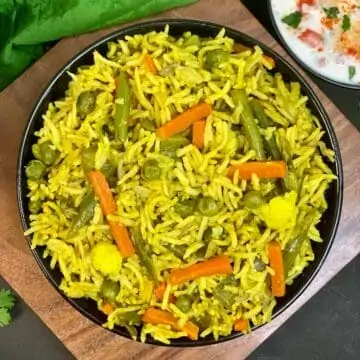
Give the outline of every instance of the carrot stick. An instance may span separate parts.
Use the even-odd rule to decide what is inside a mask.
[[[163,300],[163,299],[165,292],[167,286],[165,282],[162,282],[156,287],[154,291],[155,297],[159,300]],[[170,293],[169,300],[171,303],[175,302],[175,297],[172,293],[171,295]]]
[[[112,215],[116,214],[117,207],[109,186],[104,175],[100,171],[96,170],[92,170],[88,175],[90,181],[94,190],[94,191],[100,202],[101,207],[105,216]],[[127,230],[125,226],[118,222],[113,221],[109,221],[110,230],[111,234],[114,238],[117,246],[122,255],[125,257],[129,256],[134,253],[134,247]]]
[[[192,142],[198,149],[202,149],[204,145],[205,126],[206,122],[204,120],[200,120],[193,123],[192,136]]]
[[[237,331],[242,332],[244,333],[248,331],[249,327],[248,320],[247,320],[243,318],[239,318],[241,319],[237,319],[234,324],[234,330]]]
[[[182,327],[178,325],[178,321],[170,312],[154,308],[149,308],[145,310],[141,320],[145,323],[149,323],[155,325],[163,324],[171,326],[174,330],[186,332],[189,338],[193,340],[197,340],[198,338],[199,328],[193,323],[189,321]]]
[[[281,297],[285,295],[285,276],[283,262],[283,258],[281,249],[280,245],[277,241],[273,241],[268,244],[268,251],[270,267],[274,270],[275,274],[271,278],[271,286],[272,294],[276,297]]]
[[[221,256],[215,257],[206,261],[200,262],[196,264],[191,265],[185,268],[182,268],[171,271],[169,280],[171,285],[175,285],[179,284],[205,276],[220,275],[230,274],[232,272],[232,268],[229,259],[227,255],[223,255]]]
[[[276,64],[275,65],[275,60],[271,57],[264,55],[262,57],[262,64],[266,67],[271,70],[274,69]]]
[[[157,73],[157,69],[154,62],[152,58],[149,54],[145,54],[144,61],[144,63],[149,72],[153,73],[151,74],[155,74]]]
[[[287,174],[287,167],[285,161],[269,161],[265,162],[248,162],[240,164],[230,166],[228,170],[227,177],[232,178],[236,170],[239,170],[239,176],[241,179],[250,180],[252,174],[256,174],[260,179],[279,178],[285,178]]]
[[[104,314],[106,315],[110,315],[114,310],[113,306],[109,303],[105,303],[104,305],[103,303],[102,309],[101,309]]]
[[[157,135],[162,138],[168,138],[176,134],[184,131],[188,128],[195,122],[203,119],[210,115],[212,111],[212,106],[204,102],[202,102],[188,109],[184,112],[178,115],[157,130]]]

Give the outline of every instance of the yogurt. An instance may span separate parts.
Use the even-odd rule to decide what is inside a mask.
[[[276,25],[285,42],[299,59],[316,73],[334,81],[350,85],[360,85],[360,1],[350,0],[270,0],[271,5]]]

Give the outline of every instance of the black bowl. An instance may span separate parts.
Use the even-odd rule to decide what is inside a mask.
[[[360,84],[350,84],[334,80],[318,72],[312,67],[308,65],[300,59],[298,55],[296,54],[285,40],[278,26],[277,26],[275,17],[271,3],[271,0],[267,0],[267,6],[272,25],[276,32],[276,34],[280,40],[282,44],[288,53],[304,68],[309,72],[313,74],[319,78],[331,84],[345,88],[354,89],[360,89]]]
[[[324,215],[318,228],[325,242],[313,244],[315,259],[294,282],[292,286],[288,287],[286,297],[278,299],[273,318],[277,317],[299,297],[309,285],[321,267],[332,245],[339,222],[342,204],[343,192],[343,173],[340,152],[337,140],[329,118],[314,92],[299,73],[285,60],[266,46],[244,34],[232,29],[226,28],[226,34],[238,42],[248,46],[259,45],[265,53],[275,59],[277,66],[276,70],[282,73],[286,81],[298,81],[301,85],[302,91],[309,99],[308,103],[314,115],[318,117],[325,131],[324,140],[327,146],[336,152],[336,162],[328,165],[338,177],[338,181],[333,183],[327,192],[328,209]],[[170,33],[174,36],[179,36],[186,31],[190,31],[202,37],[213,37],[219,32],[222,26],[206,22],[190,20],[159,20],[133,25],[118,31],[98,41],[81,52],[67,64],[54,78],[47,87],[36,104],[25,130],[21,143],[17,168],[17,196],[22,225],[25,231],[29,228],[29,217],[26,179],[24,170],[26,165],[32,158],[31,146],[36,140],[34,132],[42,126],[42,115],[46,110],[50,102],[62,98],[70,80],[67,71],[75,72],[79,66],[93,63],[92,51],[97,50],[102,54],[106,54],[108,41],[119,39],[127,35],[141,34],[154,30],[161,31],[166,24],[170,24]],[[38,248],[32,251],[37,262],[45,275],[66,300],[89,319],[98,324],[105,323],[106,317],[98,310],[94,301],[83,299],[69,299],[58,289],[62,276],[58,268],[51,270],[49,260],[42,258],[43,248]],[[192,341],[186,338],[173,340],[170,345],[179,347],[208,345],[221,342],[239,337],[241,333],[234,333],[216,340],[212,336],[196,341]],[[116,327],[112,331],[129,339],[129,335],[125,329],[120,327]],[[164,345],[148,337],[147,342],[151,344]],[[31,237],[26,238],[31,245]]]

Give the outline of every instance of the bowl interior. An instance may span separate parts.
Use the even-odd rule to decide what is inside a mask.
[[[185,20],[162,20],[162,21],[142,23],[121,30],[106,37],[84,50],[67,64],[55,77],[50,83],[38,101],[32,113],[24,133],[19,153],[17,181],[18,202],[22,224],[25,231],[29,226],[29,219],[27,189],[24,169],[26,164],[32,159],[31,146],[36,140],[33,133],[41,127],[43,122],[42,115],[52,101],[62,98],[68,85],[70,78],[66,71],[75,72],[79,66],[93,64],[93,54],[94,49],[103,55],[107,54],[107,41],[122,38],[126,35],[140,34],[155,30],[160,32],[166,24],[170,24],[170,34],[177,37],[186,31],[190,31],[203,37],[214,37],[222,27],[219,25],[197,21]],[[287,293],[285,297],[278,300],[273,317],[277,316],[289,306],[305,289],[314,277],[324,260],[332,244],[339,220],[342,202],[342,184],[343,180],[340,153],[336,138],[329,119],[314,93],[299,73],[271,49],[246,35],[232,29],[226,29],[227,35],[231,37],[237,42],[249,46],[260,45],[265,53],[275,59],[277,66],[275,70],[282,73],[286,81],[296,81],[300,82],[303,94],[309,97],[308,104],[312,111],[319,119],[326,132],[323,139],[328,147],[334,150],[337,155],[335,163],[328,164],[338,177],[338,181],[333,183],[326,194],[329,207],[323,217],[319,227],[324,243],[312,243],[315,255],[315,259],[294,282],[292,286],[287,288]],[[59,292],[79,311],[95,323],[102,324],[107,319],[97,308],[94,301],[83,299],[69,299],[58,289],[62,276],[58,268],[51,269],[49,260],[42,258],[43,248],[38,248],[32,251],[43,272]],[[186,338],[173,340],[171,346],[197,346],[213,344],[240,336],[240,333],[234,333],[216,340],[211,336],[194,342]],[[125,329],[116,326],[113,331],[118,334],[129,338],[129,335]],[[164,345],[148,337],[147,342],[153,344]],[[32,239],[28,238],[29,244]]]

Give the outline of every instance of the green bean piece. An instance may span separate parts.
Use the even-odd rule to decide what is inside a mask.
[[[243,106],[243,110],[240,116],[244,131],[245,135],[249,142],[251,147],[256,153],[257,160],[263,161],[266,160],[262,139],[259,130],[258,126],[256,123],[252,109],[245,91],[243,90],[234,90],[232,93],[232,97],[236,106],[240,104]]]
[[[192,198],[193,199],[187,199],[177,202],[174,207],[175,211],[183,218],[194,214],[196,210],[196,207],[197,203],[196,199]]]
[[[96,106],[96,101],[98,93],[98,91],[84,91],[78,96],[76,104],[77,112],[81,117],[84,117],[94,111],[94,110]]]
[[[143,164],[142,169],[142,176],[144,180],[149,181],[160,179],[162,172],[160,165],[158,161],[154,159],[149,159]]]
[[[97,146],[95,145],[93,145],[83,150],[81,164],[85,173],[86,174],[93,170],[95,166],[95,158],[97,150]]]
[[[246,193],[244,197],[244,202],[246,207],[252,210],[254,210],[261,206],[261,205],[265,204],[265,200],[261,193],[257,191],[250,191]]]
[[[90,193],[86,195],[82,201],[79,206],[77,215],[75,216],[71,225],[71,231],[75,231],[86,225],[89,221],[93,218],[95,209],[96,201],[94,193],[91,191]]]
[[[156,128],[154,122],[149,119],[145,118],[140,121],[140,127],[144,129],[145,130],[153,132],[157,131],[156,130]]]
[[[119,282],[116,282],[109,279],[104,279],[101,286],[100,291],[102,296],[106,301],[110,302],[114,302],[120,290],[120,286]]]
[[[174,255],[180,259],[184,259],[183,258],[187,249],[187,246],[183,245],[173,245],[168,247],[169,251],[171,251]]]
[[[29,210],[31,214],[36,214],[40,212],[42,203],[40,203],[42,202],[38,200],[36,201],[30,201],[29,204]]]
[[[44,163],[43,163],[39,160],[31,160],[25,169],[25,172],[28,179],[33,180],[40,180],[46,173],[46,167]]]
[[[148,274],[152,280],[156,283],[158,282],[158,278],[157,275],[151,256],[151,251],[150,246],[142,237],[141,232],[139,227],[134,227],[131,229],[131,233],[134,244],[136,251],[136,253],[139,257],[141,263],[145,268],[147,270]]]
[[[207,248],[208,247],[204,246],[202,247],[196,251],[195,256],[198,260],[204,260],[206,257]]]
[[[173,136],[168,139],[162,140],[160,144],[160,151],[162,154],[167,156],[171,158],[177,158],[176,151],[180,148],[190,144],[190,142],[184,135],[178,134]]]
[[[175,306],[178,308],[184,313],[186,314],[187,313],[191,310],[192,304],[192,297],[189,295],[187,295],[185,294],[180,296],[176,299]]]
[[[207,244],[211,241],[213,237],[212,232],[212,228],[210,227],[208,227],[205,231],[203,235],[203,241]]]
[[[210,315],[207,313],[200,318],[201,319],[195,320],[195,322],[198,325],[201,332],[210,327],[212,323],[212,319]]]
[[[117,100],[115,114],[115,130],[117,138],[123,142],[127,139],[128,133],[129,121],[129,117],[131,102],[131,89],[126,73],[123,71],[121,71],[117,81],[117,85],[116,100]]]
[[[199,36],[197,35],[191,35],[191,36],[185,39],[183,45],[183,47],[196,46],[200,46],[201,42],[201,40]]]
[[[296,258],[300,251],[303,244],[308,238],[308,232],[313,222],[316,217],[316,210],[311,210],[309,214],[306,216],[302,222],[297,224],[296,235],[287,243],[283,252],[283,257],[285,273],[286,278],[294,263]]]
[[[131,312],[126,312],[121,315],[121,323],[123,320],[126,324],[131,325],[140,325],[141,323],[141,316],[135,311],[129,311]]]
[[[38,157],[45,165],[49,166],[53,164],[57,159],[59,155],[59,153],[57,150],[53,149],[51,145],[52,145],[50,141],[46,141],[46,142],[39,144],[38,145]]]
[[[205,69],[210,70],[214,68],[216,68],[221,64],[227,61],[230,57],[230,52],[219,49],[217,49],[208,52],[205,57],[204,64]]]
[[[264,129],[270,127],[274,125],[270,119],[268,117],[265,112],[262,104],[260,100],[256,99],[253,99],[250,104],[251,107],[255,116],[258,121],[258,125],[262,128]]]
[[[220,282],[218,286],[214,289],[213,294],[214,296],[219,302],[223,307],[230,310],[235,300],[236,296],[237,295],[229,291],[226,291],[225,288],[227,286],[239,287],[239,281],[235,279],[234,275],[230,275]]]
[[[210,197],[201,197],[198,203],[198,209],[201,214],[208,217],[216,215],[219,212],[220,208],[218,201],[217,201]]]
[[[261,272],[265,270],[266,268],[266,264],[262,261],[260,257],[256,257],[254,260],[254,267],[257,272]]]
[[[114,165],[108,161],[102,166],[101,171],[103,174],[108,180],[116,175],[117,171],[117,166]]]

